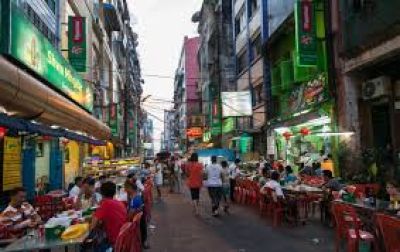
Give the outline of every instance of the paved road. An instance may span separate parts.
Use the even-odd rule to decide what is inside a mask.
[[[151,249],[148,251],[165,252],[260,252],[293,252],[297,251],[306,252],[312,252],[333,251],[333,230],[321,226],[317,221],[304,226],[294,227],[289,227],[285,226],[274,229],[265,217],[260,217],[257,211],[251,208],[236,205],[232,207],[231,215],[217,218],[211,217],[208,198],[204,189],[201,198],[202,207],[201,216],[195,217],[191,211],[191,207],[188,194],[167,194],[162,201],[154,204],[152,224],[156,227],[150,230],[150,241]],[[319,239],[318,245],[312,241],[315,238]]]

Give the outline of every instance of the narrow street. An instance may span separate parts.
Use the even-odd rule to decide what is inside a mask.
[[[150,251],[163,252],[194,252],[217,251],[263,252],[267,251],[272,252],[303,251],[301,252],[324,251],[333,251],[334,245],[334,236],[333,229],[325,228],[316,221],[303,226],[295,227],[289,227],[285,226],[278,228],[273,228],[265,217],[260,217],[257,211],[254,209],[237,205],[233,206],[229,216],[223,215],[218,218],[213,218],[208,210],[209,200],[204,188],[201,197],[202,208],[200,217],[195,217],[192,213],[189,199],[189,195],[171,194],[165,194],[162,202],[154,203],[152,222],[155,228],[151,229],[150,242],[151,247]],[[312,241],[316,238],[319,242]]]

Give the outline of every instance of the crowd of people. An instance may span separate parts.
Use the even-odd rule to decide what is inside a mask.
[[[210,164],[204,166],[199,160],[198,153],[193,153],[188,161],[178,157],[171,158],[167,161],[155,160],[153,167],[148,163],[139,169],[129,171],[122,185],[117,185],[113,179],[103,175],[96,179],[92,177],[76,177],[73,184],[68,187],[68,196],[73,202],[73,209],[95,209],[90,227],[91,231],[89,238],[98,236],[98,232],[104,232],[104,238],[97,245],[101,251],[114,246],[121,228],[129,220],[139,214],[143,215],[140,221],[142,248],[150,248],[147,241],[148,211],[144,203],[145,183],[150,181],[154,183],[158,200],[162,200],[162,189],[165,179],[168,179],[170,192],[183,192],[183,180],[186,179],[186,185],[190,192],[194,215],[198,216],[200,212],[200,192],[203,187],[207,188],[211,204],[211,215],[217,217],[223,212],[229,215],[231,202],[235,202],[234,191],[238,178],[246,176],[241,168],[241,160],[237,159],[230,164],[226,161],[218,162],[217,156],[212,156]],[[261,159],[258,165],[258,181],[261,193],[272,192],[276,200],[286,201],[282,185],[287,184],[301,184],[302,175],[322,176],[324,181],[320,188],[328,192],[339,191],[344,187],[333,175],[332,168],[316,163],[303,167],[296,175],[290,165],[285,166]],[[37,228],[44,224],[41,218],[35,209],[26,199],[26,192],[24,188],[18,187],[11,191],[9,204],[0,215],[0,226],[7,226],[10,237],[17,238],[23,236],[28,230]],[[400,201],[400,190],[397,181],[387,183],[386,191],[392,200]]]
[[[88,209],[95,209],[92,216],[90,226],[90,231],[88,239],[92,241],[91,246],[95,246],[95,251],[105,251],[115,245],[122,226],[128,221],[132,220],[135,215],[141,213],[140,228],[142,247],[145,249],[149,248],[147,240],[147,224],[149,210],[145,207],[143,191],[145,190],[144,183],[151,178],[149,170],[150,165],[146,164],[144,169],[140,171],[136,170],[129,172],[122,187],[117,185],[114,180],[105,176],[100,176],[97,180],[92,177],[76,177],[73,184],[69,186],[67,196],[73,203],[72,209],[84,211]],[[10,241],[21,237],[25,235],[31,230],[37,229],[45,224],[37,211],[26,199],[27,194],[25,188],[19,187],[10,191],[10,200],[9,204],[0,215],[0,228],[7,228],[7,237],[0,237],[3,239],[8,238]]]

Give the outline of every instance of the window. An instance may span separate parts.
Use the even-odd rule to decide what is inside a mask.
[[[260,56],[261,56],[262,52],[262,48],[261,35],[259,34],[256,38],[252,40],[251,45],[251,61],[255,60],[256,59]]]
[[[264,85],[261,84],[257,85],[257,86],[253,88],[253,106],[257,105],[263,102],[263,86]]]
[[[240,33],[241,29],[240,24],[240,20],[241,19],[237,18],[235,20],[235,36],[236,36]]]
[[[244,10],[244,6],[239,12],[237,15],[235,19],[235,34],[236,36],[245,28],[246,24],[246,18]]]
[[[55,0],[45,0],[45,1],[52,12],[55,13],[56,11],[56,5]]]
[[[252,18],[256,12],[258,8],[258,0],[249,0],[249,18]]]
[[[245,69],[247,65],[247,56],[246,49],[245,51],[238,55],[237,58],[237,74],[238,74],[245,70]]]

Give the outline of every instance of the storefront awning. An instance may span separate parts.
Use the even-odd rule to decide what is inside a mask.
[[[60,137],[64,137],[68,139],[80,142],[89,143],[89,144],[101,146],[106,145],[106,142],[88,137],[83,135],[79,134],[63,129],[54,129],[45,125],[40,124],[32,122],[19,118],[11,117],[3,113],[0,113],[0,126],[15,130],[22,132],[25,132],[33,134],[38,134],[43,136]]]
[[[109,140],[111,133],[110,128],[83,109],[62,95],[50,88],[40,80],[4,57],[0,56],[0,93],[0,105],[13,115],[13,118],[29,118],[49,127],[53,125],[73,131],[85,132],[88,135],[101,140]],[[17,129],[22,125],[17,125],[17,121],[8,121],[15,124],[13,128]],[[31,130],[34,131],[35,125],[31,126]]]

